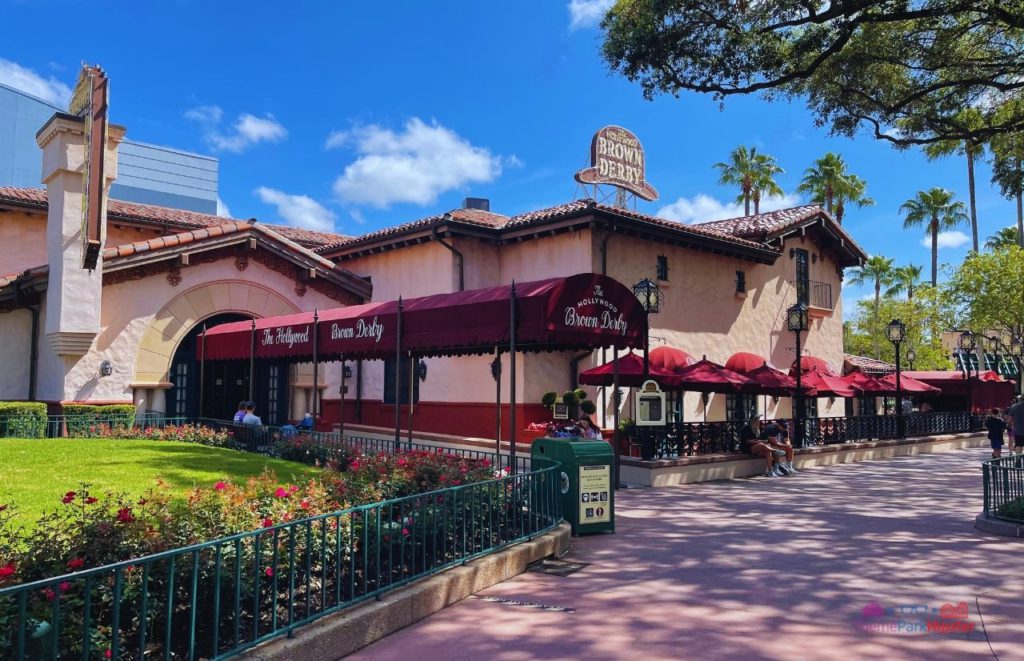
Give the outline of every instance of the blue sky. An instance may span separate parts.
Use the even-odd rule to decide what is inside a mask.
[[[723,112],[710,97],[695,95],[644,101],[638,87],[609,72],[599,56],[600,34],[593,23],[609,0],[552,0],[355,3],[179,2],[161,3],[65,2],[0,2],[0,22],[7,27],[0,48],[0,81],[61,101],[83,60],[104,66],[111,80],[112,120],[126,126],[132,139],[216,155],[220,160],[220,195],[232,215],[358,234],[458,207],[465,196],[488,197],[495,212],[510,214],[568,201],[579,195],[572,174],[587,163],[591,135],[604,124],[619,124],[636,132],[647,150],[647,177],[662,197],[638,208],[688,222],[732,216],[735,191],[718,185],[713,165],[741,143],[774,155],[786,171],[779,181],[790,196],[774,204],[799,204],[794,192],[804,169],[828,150],[841,152],[853,172],[864,178],[877,206],[849,212],[846,225],[868,252],[927,266],[930,258],[921,232],[904,232],[897,208],[919,190],[939,185],[953,190],[967,203],[966,166],[960,157],[930,163],[917,151],[899,152],[865,134],[853,140],[828,137],[799,102],[766,102],[756,98],[729,99]],[[977,167],[979,224],[982,239],[1014,221],[1014,207],[991,186],[988,164]],[[940,250],[940,262],[960,261],[970,241]],[[868,292],[846,287],[848,303]]]

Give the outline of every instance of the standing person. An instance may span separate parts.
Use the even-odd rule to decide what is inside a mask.
[[[1016,401],[1007,411],[1007,417],[1010,423],[1014,440],[1014,445],[1013,452],[1019,456],[1024,452],[1024,399],[1018,397]]]
[[[247,402],[243,400],[239,402],[237,410],[233,417],[233,422],[236,424],[241,424],[246,414],[246,406]]]
[[[246,413],[242,421],[242,424],[247,425],[261,426],[262,422],[260,418],[254,414],[255,407],[255,403],[249,400],[245,405]]]
[[[1001,452],[1003,445],[1003,438],[1007,428],[1006,423],[998,407],[993,407],[984,424],[988,432],[988,436],[992,450],[992,458],[1000,458]]]
[[[774,466],[774,456],[772,448],[762,440],[763,431],[760,414],[755,413],[749,418],[748,423],[740,430],[740,439],[741,449],[752,455],[763,457],[766,463],[765,477],[779,477],[784,474]]]

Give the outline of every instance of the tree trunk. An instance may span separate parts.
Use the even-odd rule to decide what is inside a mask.
[[[744,216],[750,216],[750,205],[751,193],[750,188],[748,184],[744,183],[742,191],[744,199]]]
[[[875,331],[877,332],[872,333],[874,343],[875,359],[880,361],[880,348],[877,331],[878,331],[880,300],[880,294],[881,282],[880,278],[876,276],[875,281],[874,321]]]
[[[966,149],[968,169],[969,190],[970,214],[972,232],[973,250],[979,252],[979,246],[978,227],[976,213],[975,179],[974,174],[974,145],[968,144]]]
[[[1024,248],[1024,206],[1022,206],[1024,195],[1019,191],[1016,196],[1017,210],[1017,237],[1018,245],[1022,248]]]
[[[755,189],[752,194],[754,205],[754,213],[755,215],[759,214],[760,192],[759,190]]]
[[[913,301],[914,285],[913,281],[909,281],[907,284],[908,297],[908,301]]]
[[[938,237],[938,224],[937,220],[933,220],[931,228],[932,247],[931,274],[931,283],[933,287],[937,287],[937,269]]]
[[[832,215],[833,207],[834,192],[831,185],[826,185],[825,195],[826,205],[826,209],[830,215],[831,213]]]
[[[835,218],[838,224],[842,224],[845,209],[844,202],[842,198],[836,204]]]

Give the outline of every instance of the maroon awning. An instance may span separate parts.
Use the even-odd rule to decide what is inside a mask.
[[[619,384],[624,387],[640,387],[644,381],[643,358],[636,354],[630,353],[618,358]],[[614,379],[614,362],[609,362],[600,366],[589,369],[579,374],[579,383],[584,385],[601,386],[612,386]],[[671,372],[651,365],[649,360],[648,369],[648,378],[658,383],[662,388],[671,387],[674,383],[675,375]]]
[[[896,390],[895,383],[887,383],[881,380],[868,375],[856,369],[841,379],[843,381],[864,395],[884,395],[895,394]]]
[[[795,378],[769,366],[765,361],[761,366],[745,373],[745,376],[756,383],[751,392],[758,394],[777,396],[790,396],[797,392],[797,388]],[[805,396],[814,396],[816,392],[813,386],[802,383],[800,389]]]
[[[834,370],[824,359],[809,355],[804,355],[798,360],[803,372],[807,372],[812,370],[816,370],[826,376],[839,376],[839,373]],[[789,371],[790,375],[795,375],[795,370],[797,366],[797,360],[794,360]]]
[[[813,387],[816,391],[816,395],[820,397],[853,397],[858,394],[855,389],[839,377],[823,374],[816,369],[813,369],[801,375],[801,386],[808,386]]]
[[[725,363],[726,368],[742,374],[746,374],[761,367],[766,364],[766,359],[753,353],[747,352],[736,352]]]
[[[690,366],[696,363],[698,360],[688,353],[678,348],[667,346],[659,346],[649,351],[649,365],[670,371],[677,371]]]
[[[608,346],[624,349],[643,346],[645,314],[631,290],[615,280],[598,274],[584,274],[516,284],[517,314],[517,351],[546,351]],[[420,356],[488,353],[510,342],[511,285],[403,300],[401,349]],[[318,352],[322,360],[340,357],[373,359],[392,356],[396,346],[398,300],[320,311],[317,324]],[[313,313],[303,313],[257,320],[256,358],[307,359],[312,356]],[[209,329],[199,343],[200,357],[205,342],[207,360],[249,358],[252,322],[234,322]]]
[[[745,376],[710,361],[703,359],[690,366],[675,372],[675,380],[674,385],[679,389],[685,391],[723,393],[751,392],[755,385],[753,381]]]
[[[903,392],[907,394],[921,394],[930,393],[932,394],[941,392],[940,388],[930,385],[901,373],[900,378],[900,385]],[[895,373],[891,373],[879,378],[882,382],[892,386],[895,391],[896,377]]]

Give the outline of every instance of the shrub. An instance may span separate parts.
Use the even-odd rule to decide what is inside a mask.
[[[116,428],[130,427],[134,424],[136,413],[135,405],[105,405],[69,404],[63,407],[68,437],[90,437],[94,435],[92,430],[101,425]]]
[[[596,404],[592,401],[588,399],[588,400],[581,401],[579,407],[582,412],[588,415],[592,415],[596,413],[597,409]]]
[[[36,402],[0,402],[0,437],[38,438],[45,437],[47,420],[47,404]]]
[[[553,392],[545,392],[541,399],[541,402],[545,407],[550,408],[556,403],[558,398],[557,393]]]
[[[571,408],[576,407],[579,403],[579,399],[575,391],[570,390],[563,393],[562,398],[562,402],[567,405]]]
[[[586,391],[581,388],[577,388],[574,393],[579,401],[581,402],[588,399],[588,395]]]
[[[342,471],[346,470],[352,460],[358,453],[355,449],[347,445],[330,445],[319,442],[313,435],[298,433],[291,438],[284,438],[276,443],[274,447],[274,454],[280,458],[310,465],[323,466]]]

